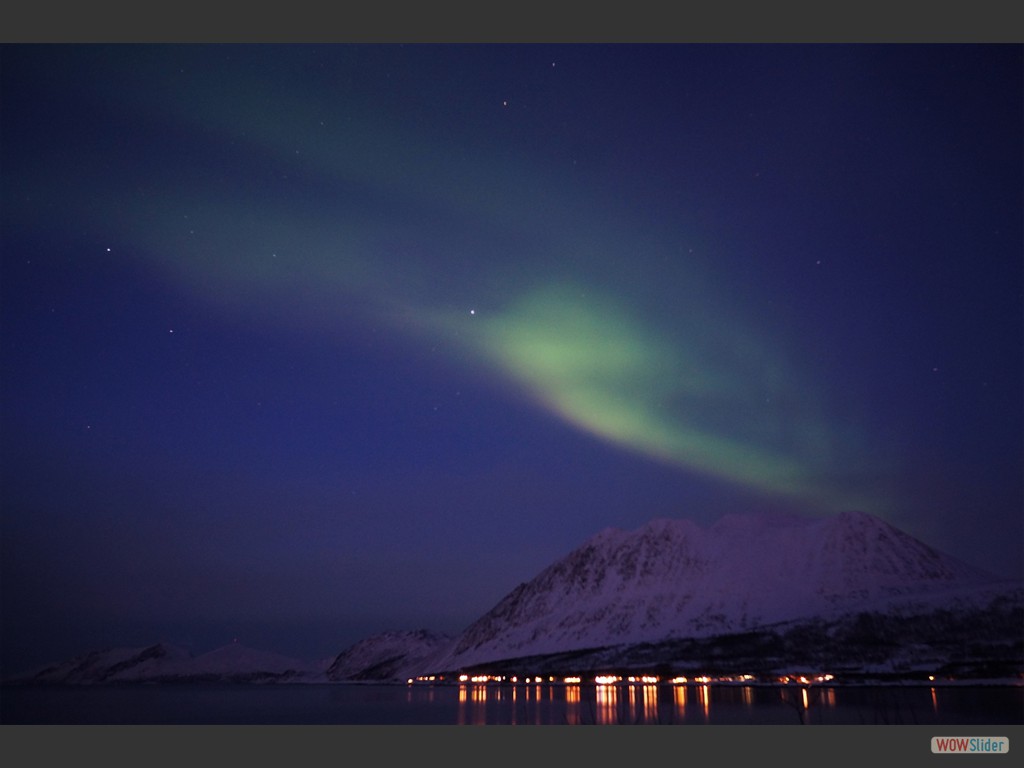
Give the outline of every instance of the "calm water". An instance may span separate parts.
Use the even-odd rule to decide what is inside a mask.
[[[619,684],[615,685],[517,684],[414,685],[226,685],[208,684],[85,688],[7,687],[0,689],[0,718],[4,724],[424,724],[428,725],[483,724],[801,724],[1024,724],[1024,687],[1002,686],[911,687],[907,686],[813,687],[808,690],[796,687]]]

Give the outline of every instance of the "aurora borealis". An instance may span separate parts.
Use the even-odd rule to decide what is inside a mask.
[[[5,668],[42,654],[164,639],[205,648],[236,636],[299,656],[326,656],[375,631],[421,627],[455,632],[541,568],[604,527],[632,528],[660,515],[712,520],[726,512],[771,508],[825,515],[852,508],[877,514],[935,547],[1006,576],[1022,575],[1021,48],[1014,46],[726,46],[169,45],[163,46],[7,46],[3,51],[3,555]],[[37,649],[39,635],[61,638]]]

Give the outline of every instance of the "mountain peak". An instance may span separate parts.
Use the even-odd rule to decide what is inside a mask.
[[[630,532],[608,527],[507,595],[491,610],[463,632],[444,661],[448,669],[499,659],[629,643],[641,643],[742,631],[801,618],[831,615],[991,580],[986,574],[934,549],[876,517],[863,512],[848,512],[831,517],[811,517],[776,513],[730,514],[705,527],[689,519],[657,518]]]

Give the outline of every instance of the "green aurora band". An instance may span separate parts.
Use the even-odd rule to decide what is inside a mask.
[[[605,200],[553,179],[551,173],[376,124],[356,104],[314,106],[284,87],[290,106],[279,104],[270,117],[260,93],[275,91],[273,84],[243,84],[202,93],[167,90],[95,94],[107,107],[190,132],[194,141],[230,143],[233,161],[252,167],[297,164],[318,183],[345,187],[350,205],[327,198],[321,210],[304,210],[274,187],[235,188],[197,160],[193,168],[120,170],[102,158],[54,155],[27,194],[47,195],[81,215],[83,229],[129,246],[158,275],[227,310],[257,311],[320,332],[356,320],[423,337],[504,376],[557,417],[598,438],[667,463],[826,512],[856,507],[884,515],[888,506],[884,487],[862,481],[881,474],[869,466],[863,438],[824,407],[807,378],[798,375],[763,326],[754,331],[696,265],[678,258],[665,268],[665,245],[641,222],[608,223],[614,195]],[[58,198],[54,181],[72,174],[93,180],[96,193],[91,201]],[[512,242],[488,258],[473,258],[486,236],[458,237],[460,227]],[[436,230],[422,224],[442,218],[456,234],[432,242]],[[358,201],[384,201],[381,209]],[[323,120],[300,120],[313,112]]]
[[[805,503],[819,510],[840,510],[853,506],[878,508],[879,502],[823,482],[836,458],[826,426],[794,379],[776,378],[772,386],[756,362],[745,371],[736,363],[732,369],[716,364],[714,350],[701,349],[699,344],[670,343],[617,301],[565,286],[548,286],[485,323],[476,340],[481,353],[523,384],[541,404],[575,426],[601,438],[665,462]],[[797,394],[806,403],[799,409],[787,408],[784,419],[778,413]]]

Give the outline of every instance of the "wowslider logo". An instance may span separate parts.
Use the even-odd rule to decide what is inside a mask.
[[[1009,750],[1009,739],[1005,737],[931,737],[931,752],[939,754],[965,753],[972,754],[1006,754]]]

